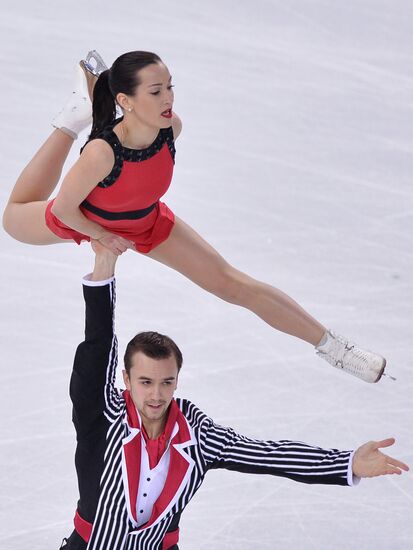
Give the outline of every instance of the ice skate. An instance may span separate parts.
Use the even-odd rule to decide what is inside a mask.
[[[61,130],[72,137],[73,139],[77,139],[79,133],[88,127],[92,121],[92,109],[93,89],[98,77],[107,67],[98,53],[94,49],[87,54],[86,60],[81,60],[79,64],[76,68],[75,80],[72,93],[62,110],[57,115],[52,122],[52,126]]]
[[[80,65],[84,71],[87,82],[89,98],[93,101],[93,89],[97,79],[102,72],[108,69],[108,68],[100,55],[95,49],[87,53],[86,59],[80,61]]]
[[[372,383],[378,382],[382,376],[386,365],[386,361],[382,356],[360,348],[343,337],[329,330],[316,348],[317,354],[332,365],[367,382]]]
[[[100,55],[96,50],[92,50],[88,52],[85,60],[80,61],[81,66],[85,68],[88,72],[92,74],[97,78],[103,71],[108,69],[104,61]]]

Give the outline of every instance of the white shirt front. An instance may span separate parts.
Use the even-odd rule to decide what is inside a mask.
[[[142,434],[141,437],[141,461],[140,476],[137,499],[136,506],[136,512],[137,522],[139,527],[146,523],[150,518],[154,504],[164,488],[169,468],[170,458],[170,446],[169,442],[167,448],[155,468],[150,469],[149,458],[146,448],[146,443]]]

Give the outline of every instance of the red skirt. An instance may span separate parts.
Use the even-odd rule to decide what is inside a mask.
[[[159,201],[153,211],[143,218],[135,220],[117,220],[113,221],[103,219],[86,210],[80,208],[85,217],[95,222],[108,231],[112,233],[134,242],[136,250],[142,253],[147,253],[166,240],[169,236],[174,225],[175,219],[174,213],[163,202]],[[84,241],[90,241],[90,237],[70,228],[62,222],[51,212],[54,199],[48,203],[45,213],[45,219],[47,227],[56,235],[62,239],[73,240],[78,244]]]

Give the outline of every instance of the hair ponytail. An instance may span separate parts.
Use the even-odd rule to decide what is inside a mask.
[[[116,102],[110,89],[109,82],[109,70],[105,70],[99,76],[95,84],[93,92],[93,122],[89,140],[94,138],[106,127],[112,124],[116,118]]]
[[[107,126],[112,126],[116,119],[116,98],[119,93],[123,93],[127,95],[134,95],[137,87],[140,83],[139,75],[139,71],[149,65],[153,64],[162,63],[160,57],[152,52],[140,51],[134,51],[123,54],[116,59],[111,68],[102,72],[96,82],[93,93],[93,123],[90,135],[89,140],[96,138]]]

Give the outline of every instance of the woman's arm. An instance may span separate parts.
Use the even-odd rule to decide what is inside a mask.
[[[96,139],[87,144],[80,157],[65,177],[61,187],[52,207],[53,214],[66,225],[100,242],[117,255],[134,246],[129,241],[111,233],[103,228],[99,224],[88,219],[84,216],[79,207],[83,201],[97,185],[101,181],[111,172],[114,162],[114,155],[112,149],[105,141]]]

